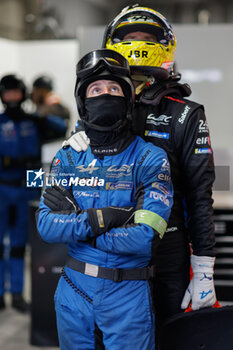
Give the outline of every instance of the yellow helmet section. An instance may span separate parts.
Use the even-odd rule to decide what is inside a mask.
[[[152,72],[155,67],[166,69],[170,74],[173,70],[176,48],[176,39],[172,28],[164,16],[152,9],[135,5],[131,7],[129,6],[122,10],[120,14],[110,23],[106,30],[103,42],[103,47],[117,51],[127,59],[131,67],[147,67],[147,71],[150,67]],[[149,34],[148,39],[142,39],[137,38],[137,32],[145,33]],[[129,33],[134,33],[131,40]]]
[[[170,44],[166,47],[157,43],[132,40],[133,41],[124,41],[117,43],[112,44],[110,39],[106,43],[106,48],[114,50],[123,55],[128,61],[130,66],[158,67],[164,68],[169,71],[173,68],[175,52],[175,47]]]

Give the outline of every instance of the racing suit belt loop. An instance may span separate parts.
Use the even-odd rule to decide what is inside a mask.
[[[107,268],[96,265],[91,264],[80,261],[68,255],[68,259],[66,263],[66,266],[81,273],[91,276],[105,279],[109,279],[115,282],[120,282],[124,280],[149,280],[152,276],[152,271],[153,271],[150,267],[130,269]]]

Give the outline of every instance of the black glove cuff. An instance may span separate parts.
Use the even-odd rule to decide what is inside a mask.
[[[105,232],[106,232],[106,229],[104,221],[102,209],[90,208],[91,209],[87,209],[89,220],[90,225],[95,235],[96,236],[100,235]]]
[[[93,231],[96,236],[101,235],[101,234],[106,232],[110,229],[115,227],[119,227],[126,224],[130,222],[131,217],[133,216],[134,208],[132,207],[113,207],[109,206],[111,207],[100,208],[102,209],[91,208],[87,210],[89,218],[89,222],[91,227]]]

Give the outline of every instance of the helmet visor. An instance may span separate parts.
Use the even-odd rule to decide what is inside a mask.
[[[168,23],[163,18],[156,15],[148,11],[133,11],[127,14],[114,23],[111,29],[110,37],[112,38],[112,43],[116,43],[121,41],[130,40],[139,40],[134,38],[130,39],[129,34],[135,32],[144,32],[153,35],[156,39],[151,41],[158,42],[163,45],[168,45],[171,40],[173,43],[173,34],[171,29]],[[127,39],[123,38],[127,35]],[[150,40],[143,40],[145,41],[150,41]]]
[[[115,51],[107,49],[100,50],[96,50],[89,53],[82,58],[78,63],[76,68],[76,72],[77,78],[82,79],[89,76],[97,71],[99,67],[103,67],[113,73],[127,75],[129,75],[129,63],[122,55]]]

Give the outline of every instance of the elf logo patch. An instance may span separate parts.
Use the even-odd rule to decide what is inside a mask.
[[[203,137],[197,138],[196,143],[198,145],[210,144],[209,137],[207,136],[208,137]]]

